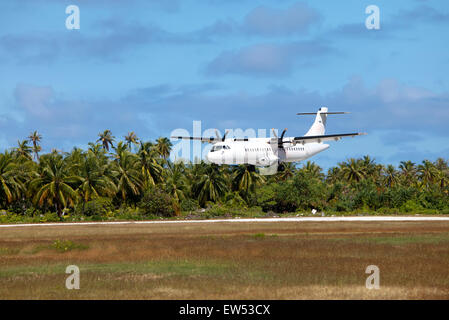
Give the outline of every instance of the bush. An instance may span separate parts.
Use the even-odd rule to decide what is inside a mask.
[[[198,202],[194,199],[186,198],[188,199],[185,199],[180,202],[180,206],[182,211],[196,211],[199,207],[199,206]]]
[[[154,215],[166,217],[171,217],[175,215],[174,203],[174,199],[170,195],[166,193],[162,190],[158,188],[154,187],[147,191],[138,205],[139,208],[144,215]]]
[[[133,208],[125,206],[122,206],[117,210],[111,213],[108,213],[108,216],[112,216],[116,219],[125,220],[142,220],[143,216],[141,210],[138,208]]]
[[[85,216],[94,218],[93,221],[97,218],[102,216],[106,216],[108,213],[114,209],[111,199],[107,198],[96,198],[86,202],[83,206],[83,203],[77,205],[75,212],[78,214],[83,214],[83,210]]]
[[[261,207],[253,207],[249,208],[233,207],[221,204],[211,204],[205,211],[200,214],[204,218],[212,218],[223,217],[227,218],[234,217],[260,217],[264,216],[263,212]]]
[[[276,210],[276,199],[275,201],[276,194],[275,189],[277,185],[276,183],[272,183],[272,184],[263,185],[255,190],[255,192],[250,202],[254,205],[260,206],[264,212],[272,211]]]
[[[418,203],[414,200],[407,200],[401,207],[401,211],[409,213],[410,212],[417,212],[422,211],[423,207]]]
[[[235,192],[227,192],[223,198],[223,204],[228,207],[245,209],[246,207],[247,209],[247,203],[237,191],[233,191]]]

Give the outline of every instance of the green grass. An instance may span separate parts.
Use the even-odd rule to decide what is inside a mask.
[[[265,234],[263,233],[257,233],[251,236],[254,238],[257,239],[263,239],[265,238]]]
[[[438,234],[427,234],[411,235],[395,236],[397,235],[389,236],[361,237],[359,238],[333,238],[328,240],[333,240],[349,242],[356,243],[366,243],[394,245],[422,244],[439,244],[449,242],[449,233],[440,233]]]
[[[16,248],[7,248],[1,247],[0,250],[0,256],[3,255],[12,255],[17,254],[20,250]]]
[[[83,250],[88,249],[88,246],[83,244],[78,244],[73,242],[69,240],[57,240],[52,243],[51,248],[56,250],[60,252],[65,252],[70,251],[75,249],[78,250]]]
[[[31,233],[29,228],[13,228],[3,231],[0,245],[0,298],[5,299],[302,299],[372,299],[436,299],[447,299],[449,292],[448,262],[449,254],[449,222],[359,222],[319,223],[313,222],[241,223],[237,224],[224,222],[211,224],[184,224],[49,227],[38,227]],[[365,287],[365,267],[371,264],[378,265],[381,271],[381,291],[367,291]],[[66,269],[70,265],[78,265],[81,273],[81,290],[69,290],[65,289]]]
[[[257,278],[261,279],[267,276],[264,272],[253,270],[242,270],[228,263],[204,260],[165,260],[151,261],[136,263],[118,263],[74,264],[78,265],[80,269],[80,273],[86,275],[90,273],[101,274],[148,274],[159,275],[165,277],[191,277],[234,278],[238,277],[247,278]],[[0,269],[0,278],[15,276],[32,276],[37,275],[39,276],[61,274],[65,274],[65,269],[70,263],[63,264],[58,263],[54,264],[4,267]]]

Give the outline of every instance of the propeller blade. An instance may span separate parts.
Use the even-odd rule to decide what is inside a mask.
[[[287,128],[285,128],[282,133],[280,138],[282,142],[282,140],[287,130]]]
[[[227,135],[229,131],[226,131],[222,138],[222,141],[225,141],[226,135]]]
[[[279,148],[283,148],[283,143],[284,145],[283,138],[287,130],[287,128],[285,128],[282,132],[280,138],[278,138],[278,146]]]

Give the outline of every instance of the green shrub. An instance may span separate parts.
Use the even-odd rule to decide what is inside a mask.
[[[223,217],[227,218],[234,217],[261,217],[265,215],[263,212],[261,207],[242,208],[238,207],[232,207],[221,204],[211,204],[205,211],[200,214],[204,218],[214,218]]]
[[[61,241],[63,240],[57,240],[52,243],[51,248],[55,249],[60,252],[66,252],[75,249],[83,250],[88,248],[88,246],[83,244],[77,244],[69,240]]]
[[[108,215],[112,215],[114,218],[122,220],[143,220],[144,217],[141,210],[138,208],[133,208],[125,206],[121,206],[118,210],[115,210],[113,214],[109,213],[108,214]]]
[[[111,199],[107,198],[95,198],[85,203],[81,203],[76,206],[75,212],[78,214],[84,215],[88,217],[94,217],[93,220],[99,219],[97,217],[105,216],[114,209]]]
[[[400,207],[401,211],[409,213],[410,212],[418,212],[424,209],[421,205],[414,200],[408,200]]]
[[[199,207],[198,201],[197,201],[194,199],[186,198],[188,199],[183,199],[180,203],[181,210],[185,212],[188,211],[194,211],[200,208]]]
[[[267,184],[260,187],[256,189],[251,200],[251,204],[261,207],[263,211],[267,212],[276,210],[276,194],[275,189],[277,185],[276,183],[271,183],[273,184]]]
[[[170,217],[175,215],[174,204],[174,199],[168,194],[159,188],[155,187],[147,191],[139,203],[138,206],[141,211],[143,215],[153,215],[166,217]]]
[[[40,216],[39,222],[56,222],[60,221],[60,219],[56,212],[48,212],[43,215]]]

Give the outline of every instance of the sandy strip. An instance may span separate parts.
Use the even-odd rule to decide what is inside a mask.
[[[231,223],[246,222],[318,222],[359,221],[359,222],[366,221],[445,221],[449,221],[449,217],[413,216],[347,216],[345,217],[299,217],[277,218],[249,218],[219,219],[195,220],[162,220],[140,221],[124,221],[102,222],[93,222],[49,223],[16,224],[6,224],[0,225],[0,228],[23,227],[59,226],[74,226],[107,225],[145,224],[161,224],[192,223],[210,223],[227,222]]]

